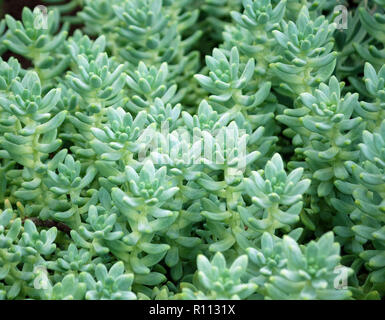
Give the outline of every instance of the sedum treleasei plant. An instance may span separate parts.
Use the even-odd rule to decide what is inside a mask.
[[[356,300],[385,298],[385,2],[381,0],[356,1],[324,0],[70,0],[43,0],[45,6],[25,7],[17,17],[6,12],[0,18],[0,299],[69,300],[237,299]]]

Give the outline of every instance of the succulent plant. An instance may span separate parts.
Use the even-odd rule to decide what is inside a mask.
[[[108,0],[44,0],[45,6],[23,9],[20,21],[6,13],[0,20],[0,299],[75,300],[122,299],[152,300],[157,299],[313,299],[382,299],[385,293],[385,179],[385,133],[384,0],[362,1],[348,8],[348,1],[326,0],[134,0],[128,1]]]

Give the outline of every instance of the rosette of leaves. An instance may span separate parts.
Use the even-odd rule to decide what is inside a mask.
[[[254,74],[255,64],[253,59],[249,59],[246,65],[240,62],[238,50],[235,46],[231,51],[229,59],[227,58],[225,50],[219,49],[214,49],[213,56],[206,56],[206,62],[209,69],[209,77],[202,75],[196,75],[195,77],[203,88],[210,93],[209,100],[214,110],[221,114],[227,114],[228,121],[234,120],[241,129],[246,129],[247,133],[254,137],[252,140],[255,148],[259,150],[263,156],[270,151],[271,145],[275,142],[276,138],[271,136],[276,130],[275,124],[272,120],[277,106],[275,103],[271,103],[269,95],[271,83],[266,82],[258,86],[251,80]]]
[[[79,66],[78,61],[78,56],[83,55],[87,57],[89,61],[94,60],[100,55],[98,54],[105,53],[106,47],[106,38],[103,34],[93,41],[87,36],[89,35],[84,35],[80,30],[76,30],[72,36],[67,41],[67,49],[71,57],[72,61],[71,66],[71,70],[79,72],[77,68]]]
[[[126,260],[129,267],[135,274],[135,282],[144,285],[156,285],[162,282],[165,278],[163,274],[158,272],[151,272],[150,268],[163,259],[170,247],[168,244],[162,243],[161,236],[165,237],[170,226],[174,223],[178,216],[178,212],[181,208],[181,204],[176,195],[179,189],[176,185],[175,178],[168,176],[166,167],[162,167],[156,171],[151,161],[146,161],[138,173],[130,166],[126,166],[124,175],[120,181],[113,180],[120,183],[121,187],[113,187],[111,190],[111,197],[114,204],[119,210],[120,214],[126,218],[129,226],[126,234],[122,239],[123,243],[131,247],[128,260]]]
[[[283,240],[265,231],[261,236],[259,245],[256,247],[250,247],[246,249],[249,260],[247,271],[247,275],[249,276],[249,282],[254,283],[258,286],[256,298],[262,299],[267,296],[268,296],[265,285],[269,282],[270,277],[277,274],[286,266],[287,260],[283,254],[282,243]]]
[[[11,57],[7,62],[0,58],[0,97],[6,97],[11,87],[12,82],[14,79],[18,79],[21,72],[21,67],[16,58]],[[15,163],[7,151],[0,147],[0,201],[3,202],[5,198],[7,190],[7,180],[5,176],[6,172],[10,169],[12,169]],[[0,124],[1,126],[9,124],[9,115],[0,108]]]
[[[120,262],[116,262],[108,271],[105,265],[99,263],[95,268],[95,276],[92,275],[86,272],[81,273],[79,277],[81,281],[87,285],[87,291],[84,297],[88,300],[136,300],[136,295],[131,291],[131,287],[134,277],[132,273],[125,273],[124,263]]]
[[[210,251],[224,251],[232,247],[236,240],[237,234],[242,231],[239,215],[236,209],[238,204],[242,203],[241,192],[235,188],[242,181],[243,175],[248,169],[251,163],[261,154],[257,151],[248,152],[246,144],[247,135],[240,133],[234,121],[230,126],[219,129],[220,133],[211,134],[208,130],[198,131],[201,129],[193,126],[196,119],[195,125],[204,125],[203,112],[201,121],[196,117],[192,119],[185,113],[185,118],[194,122],[188,124],[195,134],[194,141],[198,135],[202,140],[191,142],[183,140],[184,136],[176,136],[175,140],[170,140],[170,149],[170,154],[166,156],[157,151],[157,157],[152,153],[153,158],[162,164],[164,160],[176,176],[182,197],[187,200],[202,199],[201,215],[206,218],[205,227],[206,231],[202,230],[196,231],[202,236],[209,234],[207,240]],[[192,153],[184,153],[186,146]],[[203,103],[201,110],[210,110],[205,108]],[[200,218],[192,220],[199,223]],[[175,142],[183,141],[183,145]],[[180,159],[178,151],[182,151]],[[189,181],[185,186],[184,180]],[[203,200],[202,197],[209,197]],[[236,144],[234,139],[238,139]]]
[[[181,195],[186,201],[198,199],[206,194],[206,190],[202,190],[199,184],[195,181],[201,176],[204,164],[201,158],[202,152],[202,145],[201,136],[192,136],[191,132],[180,127],[170,132],[170,128],[166,125],[160,128],[156,128],[152,125],[147,128],[140,137],[138,142],[142,143],[143,147],[138,154],[139,159],[150,159],[154,164],[159,165],[166,166],[170,174],[174,176],[177,186],[182,190]],[[171,127],[177,127],[174,122]]]
[[[107,34],[109,39],[107,40],[112,40],[110,35],[118,25],[118,19],[114,11],[113,6],[118,5],[120,1],[116,0],[109,1],[107,0],[82,0],[84,3],[81,11],[78,12],[78,17],[83,21],[85,25],[85,29],[86,33],[92,35]]]
[[[202,172],[201,177],[196,181],[204,188],[212,192],[218,191],[227,185],[229,186],[238,184],[243,177],[243,174],[250,165],[262,155],[260,151],[249,151],[248,145],[252,143],[256,135],[251,137],[246,134],[244,130],[239,129],[235,122],[231,122],[228,126],[221,128],[216,132],[210,133],[204,131],[196,134],[201,136],[202,142],[201,162],[209,169],[214,172],[218,171],[223,172],[223,182],[218,181],[210,183],[210,177],[205,178],[205,174]]]
[[[372,130],[380,127],[383,117],[384,119],[385,113],[385,66],[382,66],[378,72],[378,74],[370,63],[366,63],[364,70],[364,80],[366,88],[365,92],[367,97],[369,101],[363,101],[360,103],[360,107],[356,108],[356,113],[367,121],[366,129]]]
[[[273,8],[270,0],[257,1],[249,0],[243,0],[242,3],[244,10],[243,15],[235,11],[231,13],[232,18],[241,26],[246,29],[255,31],[256,30],[264,30],[268,31],[275,27],[273,26],[279,23],[283,18],[285,13],[285,9],[286,1],[281,1]]]
[[[41,295],[42,299],[49,300],[84,300],[87,289],[87,283],[79,281],[79,277],[74,274],[68,274],[59,282],[58,282],[53,286],[49,286],[45,289]]]
[[[69,86],[82,97],[79,111],[84,111],[90,115],[98,114],[105,108],[114,104],[122,99],[121,91],[125,84],[123,71],[124,67],[122,64],[118,65],[104,52],[97,54],[96,58],[91,57],[81,54],[77,56],[77,60],[78,64],[76,72],[71,71],[67,73],[66,79]],[[95,119],[97,124],[97,120],[101,121],[101,119]]]
[[[178,31],[178,19],[170,14],[162,2],[162,0],[137,0],[129,2],[121,3],[113,7],[115,14],[119,20],[119,24],[117,28],[117,44],[114,48],[123,59],[136,67],[141,60],[148,65],[158,65],[164,62],[172,63],[177,62],[175,67],[181,72],[185,72],[184,68],[189,69],[189,65],[194,66],[196,63],[190,59],[183,59],[183,55],[187,55],[186,49],[200,36],[200,32],[195,33],[182,41],[181,35]],[[195,14],[195,18],[189,20],[187,26],[185,20],[183,28],[186,29],[190,26],[193,26],[197,18]],[[195,54],[194,59],[199,58]]]
[[[145,147],[145,139],[140,140],[141,136],[146,134],[145,129],[148,131],[153,129],[153,126],[146,128],[148,115],[146,111],[141,111],[133,118],[131,114],[119,107],[117,108],[110,107],[105,111],[107,118],[102,129],[96,126],[90,129],[94,138],[90,143],[91,148],[96,154],[98,158],[95,163],[100,175],[106,178],[113,176],[119,175],[126,165],[136,165],[137,160],[134,158],[137,153]]]
[[[305,155],[306,166],[312,174],[313,187],[318,189],[316,190],[318,197],[325,197],[333,192],[333,184],[336,179],[347,179],[349,175],[344,166],[345,161],[351,159],[357,159],[359,152],[354,148],[361,138],[361,134],[364,124],[361,117],[354,117],[354,111],[359,107],[358,94],[347,93],[344,97],[341,97],[341,85],[335,77],[331,77],[328,84],[321,83],[319,88],[314,90],[313,94],[307,93],[303,93],[299,96],[303,106],[304,107],[285,111],[285,115],[277,116],[278,120],[288,125],[299,134],[293,141],[301,141],[303,148],[296,149],[296,153]],[[298,166],[301,162],[294,162],[293,165]]]
[[[167,62],[169,67],[169,79],[183,89],[180,93],[185,98],[185,102],[194,108],[194,102],[196,98],[197,89],[195,85],[191,85],[191,79],[200,67],[199,53],[191,50],[203,32],[195,27],[199,14],[198,10],[187,10],[181,1],[172,4],[158,0],[138,0],[113,6],[117,18],[119,22],[112,35],[112,40],[110,46],[115,55],[135,69],[138,67],[138,63],[142,61],[148,66],[160,67],[163,62]]]
[[[118,216],[114,209],[107,210],[102,207],[97,207],[92,204],[89,208],[87,217],[82,225],[76,230],[71,230],[71,236],[77,245],[89,250],[91,254],[95,254],[98,256],[102,256],[111,252],[116,256],[123,259],[127,257],[126,251],[130,249],[119,240],[123,237],[125,229],[124,225],[117,221],[118,220]]]
[[[20,169],[15,169],[7,172],[6,179],[11,182],[17,188],[21,186],[27,190],[15,190],[11,198],[15,197],[28,201],[42,195],[39,190],[43,175],[46,169],[46,162],[50,154],[58,149],[61,144],[61,140],[57,138],[57,129],[62,123],[66,116],[66,111],[62,111],[54,115],[50,113],[60,99],[60,89],[53,89],[43,96],[40,79],[34,71],[30,71],[25,74],[22,80],[14,79],[11,85],[10,90],[7,94],[0,97],[1,114],[3,119],[1,128],[2,134],[0,141],[1,148],[5,151],[4,155],[6,159],[12,159],[24,167]],[[43,197],[40,202],[44,203]]]
[[[202,87],[211,94],[209,98],[212,103],[213,107],[222,113],[226,112],[230,113],[232,121],[240,112],[247,120],[248,111],[253,111],[265,101],[269,94],[271,83],[267,82],[260,85],[259,89],[251,82],[255,69],[255,63],[254,59],[249,59],[246,65],[240,62],[238,49],[234,47],[230,50],[229,58],[226,56],[226,52],[222,49],[213,49],[213,56],[206,56],[206,63],[209,70],[209,76],[201,75],[195,75],[195,77]]]
[[[228,123],[230,118],[228,114],[221,115],[214,111],[207,101],[203,100],[198,107],[198,114],[192,116],[187,111],[182,111],[181,125],[183,122],[186,128],[175,127],[170,134],[163,134],[163,128],[161,129],[159,143],[160,148],[153,150],[151,156],[154,160],[172,167],[173,172],[183,177],[188,181],[194,181],[201,176],[205,163],[213,165],[216,163],[215,152],[220,150],[219,146],[214,151],[215,136],[219,130],[224,130]],[[239,135],[234,123],[232,138]],[[212,143],[211,148],[209,146],[206,152],[204,151],[205,143]],[[219,167],[223,169],[225,165],[221,166],[225,160],[220,163],[218,161]],[[230,148],[236,148],[234,142]],[[221,144],[222,150],[227,145]],[[237,155],[233,154],[233,160]]]
[[[252,205],[249,207],[238,206],[238,211],[242,219],[248,228],[251,237],[255,237],[255,232],[260,233],[267,231],[273,235],[277,229],[283,229],[288,232],[294,224],[299,221],[299,216],[303,206],[302,197],[309,187],[311,181],[308,179],[301,179],[303,172],[303,168],[297,168],[287,175],[285,171],[283,161],[279,154],[275,154],[267,163],[263,172],[264,179],[259,171],[253,171],[249,177],[244,179],[241,189],[243,193],[249,195]]]
[[[206,130],[209,132],[214,132],[227,125],[230,121],[230,116],[228,113],[220,114],[212,108],[212,107],[206,100],[202,100],[195,115],[192,115],[186,111],[182,111],[182,115],[183,121],[187,128],[192,131],[195,128],[199,128],[201,131]]]
[[[40,270],[44,270],[44,264],[47,258],[54,253],[56,246],[55,241],[58,230],[54,227],[48,230],[44,230],[38,231],[34,223],[28,219],[24,221],[24,227],[21,219],[17,217],[15,211],[13,210],[9,201],[5,201],[5,209],[0,215],[0,260],[2,266],[0,270],[0,277],[3,281],[7,299],[13,299],[17,297],[33,297],[37,298],[41,295],[39,289],[34,284],[37,278],[40,277]]]
[[[243,299],[350,299],[350,290],[354,299],[378,299],[385,294],[384,223],[384,176],[385,124],[383,111],[384,71],[384,0],[362,1],[349,14],[347,31],[336,30],[337,4],[346,5],[348,1],[324,0],[235,0],[135,0],[131,1],[45,0],[51,6],[46,16],[41,5],[33,11],[24,8],[21,21],[8,17],[0,22],[0,146],[0,201],[6,202],[0,213],[0,299],[153,299],[208,298]],[[349,290],[334,288],[341,275],[349,276]],[[206,65],[193,80],[200,67],[199,54],[211,54],[213,47],[219,47],[206,60]],[[20,67],[15,54],[32,63],[30,72]],[[343,250],[341,256],[330,232],[331,228]],[[351,267],[354,274],[344,273],[340,263]],[[65,32],[76,29],[68,40]],[[236,263],[238,267],[227,266],[226,261]],[[207,41],[196,42],[202,34]],[[364,71],[364,82],[357,76]],[[346,79],[347,87],[338,82]],[[213,260],[198,258],[201,254]]]
[[[383,49],[383,45],[385,42],[385,34],[384,30],[385,22],[385,15],[383,11],[377,10],[375,6],[373,11],[368,8],[362,6],[357,9],[359,14],[361,23],[363,27],[371,38],[370,37],[370,42],[359,43],[355,43],[354,46],[359,55],[366,61],[370,62],[372,64],[377,68],[380,68],[383,64],[383,60],[385,57],[385,50]]]
[[[299,246],[297,242],[289,236],[284,236],[282,242],[282,249],[281,254],[286,262],[284,266],[279,268],[279,272],[271,275],[268,282],[265,286],[267,294],[266,298],[274,299],[307,300],[338,300],[349,299],[352,293],[347,289],[339,289],[335,287],[335,283],[336,277],[335,268],[339,266],[340,256],[340,249],[339,244],[334,242],[334,237],[332,231],[325,234],[316,241],[313,240],[304,246]],[[255,260],[263,262],[264,258],[263,253],[258,256],[258,250],[251,253]],[[351,272],[351,269],[345,268],[347,276]]]
[[[385,162],[384,150],[385,146],[385,122],[383,121],[378,132],[371,133],[368,131],[363,131],[363,142],[360,146],[362,158],[360,162],[356,161],[346,161],[346,167],[352,175],[354,180],[350,183],[337,181],[336,185],[341,192],[353,195],[355,201],[355,205],[359,212],[352,211],[351,215],[355,220],[356,224],[350,228],[355,234],[366,242],[371,243],[371,249],[365,249],[360,253],[360,257],[365,261],[365,267],[368,269],[370,282],[375,283],[383,283],[385,278],[384,250],[385,250],[383,243],[385,229],[384,224],[385,197],[384,190],[385,182],[384,178]]]
[[[285,15],[286,20],[295,20],[298,16],[300,12],[305,5],[309,11],[310,17],[315,19],[325,12],[330,12],[337,4],[346,5],[346,1],[336,0],[311,0],[305,1],[287,0]],[[281,0],[273,0],[272,3],[279,3]]]
[[[320,16],[314,20],[310,18],[308,9],[304,5],[299,14],[296,23],[292,21],[287,22],[283,20],[281,24],[282,31],[274,30],[273,34],[278,44],[281,48],[282,52],[278,60],[270,65],[271,72],[277,79],[272,81],[274,88],[280,93],[293,98],[302,93],[307,92],[312,92],[314,87],[318,86],[320,82],[326,81],[331,75],[334,70],[336,63],[336,57],[337,53],[332,51],[334,45],[332,36],[335,29],[335,24],[331,24],[326,20],[324,16]]]
[[[47,205],[40,212],[40,217],[46,219],[51,217],[55,220],[65,222],[69,227],[74,228],[78,227],[81,222],[81,215],[86,212],[88,207],[90,198],[93,192],[91,188],[87,192],[83,190],[90,186],[97,172],[95,166],[89,166],[86,170],[82,170],[81,161],[75,161],[72,155],[66,155],[67,150],[63,149],[61,152],[57,153],[48,165],[48,169],[45,177],[43,181],[46,188],[51,193],[45,194]]]
[[[183,10],[187,4],[181,1],[170,3],[166,1],[138,1],[127,4],[123,4],[117,0],[112,1],[99,0],[95,1],[85,1],[82,11],[77,14],[85,23],[85,31],[89,34],[94,35],[104,33],[107,38],[108,46],[115,54],[121,52],[124,57],[123,59],[131,62],[133,67],[137,67],[139,61],[143,60],[152,64],[152,60],[157,54],[157,50],[161,56],[165,50],[169,50],[164,54],[165,62],[178,56],[179,65],[175,65],[175,71],[177,74],[188,70],[195,72],[197,65],[197,53],[186,55],[185,52],[199,37],[202,31],[198,30],[192,33],[188,32],[197,20],[199,14],[198,10]],[[173,48],[173,52],[166,48],[170,42],[177,44],[180,50],[175,51],[176,47]],[[159,17],[160,13],[162,17],[162,21],[159,26],[153,17]],[[143,31],[146,27],[148,22],[155,31]],[[175,39],[185,34],[182,46],[181,39]],[[167,34],[170,30],[175,37],[171,38]],[[142,59],[141,56],[146,51],[150,51],[144,55],[146,59]],[[138,9],[140,13],[140,19],[136,13]],[[162,34],[159,39],[157,33]],[[150,62],[145,60],[150,58]],[[190,73],[186,71],[186,76]]]
[[[35,71],[28,71],[21,81],[17,78],[12,81],[9,92],[0,97],[1,115],[8,115],[8,122],[3,124],[2,128],[3,134],[1,145],[14,159],[27,168],[33,168],[37,165],[41,164],[43,159],[47,157],[47,154],[56,150],[60,145],[60,140],[55,140],[56,136],[56,130],[64,120],[66,113],[67,112],[63,111],[53,116],[49,113],[55,106],[60,99],[60,90],[56,89],[52,89],[47,94],[42,95],[41,81]]]
[[[96,195],[93,189],[89,189],[86,193],[83,189],[91,183],[96,174],[96,169],[92,166],[83,171],[79,162],[75,162],[72,156],[67,155],[67,150],[63,149],[37,171],[25,170],[21,172],[17,170],[12,171],[10,177],[16,179],[16,183],[20,185],[14,193],[17,198],[24,199],[24,203],[28,203],[26,210],[26,215],[37,215],[44,220],[52,218],[57,221],[65,222],[69,227],[76,227],[81,223],[80,214],[86,212],[89,203]]]
[[[9,283],[2,288],[3,293],[3,297],[12,298],[16,297],[18,293],[9,292],[12,287],[14,281],[13,274],[17,274],[17,266],[21,261],[22,255],[21,251],[17,245],[19,241],[22,225],[21,219],[16,217],[9,202],[5,201],[5,210],[1,211],[0,216],[0,261],[2,266],[0,269],[0,279],[10,278]],[[15,287],[14,291],[18,289]]]
[[[168,63],[162,63],[159,68],[152,66],[149,69],[141,60],[136,70],[126,77],[127,86],[131,89],[131,96],[126,105],[129,111],[136,113],[142,110],[148,110],[154,103],[156,98],[161,99],[163,103],[175,102],[179,100],[177,92],[177,87],[175,84],[171,85],[168,78]]]
[[[231,300],[247,299],[249,297],[254,293],[257,288],[256,283],[249,283],[244,280],[248,263],[248,258],[246,254],[239,257],[228,267],[224,256],[219,252],[214,255],[211,262],[203,255],[199,255],[197,259],[197,271],[194,280],[194,284],[184,283],[181,284],[182,292],[176,296],[181,299],[194,300],[208,300],[212,299]]]
[[[256,59],[256,76],[262,79],[262,76],[266,76],[269,63],[273,62],[277,55],[274,49],[277,45],[271,31],[280,29],[280,23],[283,18],[285,13],[286,1],[280,1],[274,8],[270,0],[257,1],[253,0],[242,0],[243,9],[243,13],[236,11],[230,12],[236,26],[231,25],[227,26],[224,35],[224,45],[226,48],[236,46],[238,47],[241,55],[241,60],[252,58]]]
[[[272,299],[308,300],[333,299],[348,299],[352,294],[345,288],[338,289],[334,286],[338,275],[335,268],[338,267],[348,276],[353,271],[338,265],[340,259],[339,252],[339,245],[333,242],[333,234],[329,232],[316,241],[312,241],[305,245],[298,245],[297,240],[300,235],[293,233],[288,236],[284,236],[283,240],[268,233],[264,233],[261,238],[260,246],[256,248],[252,247],[247,249],[250,262],[248,270],[250,277],[250,282],[258,283],[258,290],[259,298]]]
[[[94,270],[94,262],[90,260],[92,259],[92,254],[89,250],[82,248],[79,249],[74,243],[71,243],[66,250],[59,251],[57,255],[58,258],[54,261],[49,261],[45,263],[48,269],[56,271],[56,272],[66,274],[64,273],[68,273],[74,275],[66,280],[65,279],[66,277],[63,278],[62,282],[69,283],[73,283],[74,280],[78,280],[75,278],[78,272],[89,272]],[[59,289],[62,290],[67,291],[67,288],[63,288]],[[64,283],[61,285],[66,286]]]
[[[33,12],[25,6],[22,12],[22,21],[17,21],[12,17],[7,14],[5,19],[8,27],[6,38],[3,42],[10,51],[23,56],[31,60],[41,79],[51,79],[65,71],[68,65],[69,57],[61,53],[67,36],[66,26],[59,32],[60,21],[59,12],[55,10],[50,10],[45,17],[38,6]]]
[[[173,173],[190,181],[194,181],[210,192],[222,190],[226,185],[236,184],[243,177],[242,173],[257,159],[269,151],[271,141],[264,141],[260,138],[264,130],[257,130],[250,136],[245,133],[246,130],[240,129],[234,121],[223,128],[223,124],[229,123],[229,114],[218,115],[206,102],[202,102],[199,108],[198,116],[191,117],[187,112],[183,112],[183,122],[187,125],[187,130],[178,127],[178,117],[180,109],[168,107],[165,111],[169,110],[167,119],[164,111],[157,111],[162,120],[166,119],[170,121],[169,126],[163,127],[145,135],[157,137],[151,140],[154,145],[150,146],[150,157],[155,163],[169,166]],[[215,176],[221,175],[221,171],[225,177],[219,179],[224,181],[215,181]],[[209,170],[210,175],[200,172],[205,167]],[[258,151],[251,151],[256,144],[260,147]],[[148,115],[152,123],[152,115]],[[171,133],[164,129],[172,129]],[[163,104],[158,99],[159,105]]]
[[[155,128],[161,131],[171,130],[172,131],[178,128],[180,124],[180,115],[182,107],[181,104],[176,104],[174,107],[171,103],[165,104],[160,98],[155,98],[155,102],[150,106],[148,114],[148,119],[150,124],[154,124],[154,128]]]
[[[119,54],[126,60],[130,62],[133,66],[137,66],[140,60],[152,65],[161,61],[169,62],[177,46],[175,41],[178,41],[176,26],[168,27],[168,18],[162,9],[162,1],[156,0],[134,0],[136,1],[122,3],[113,7],[116,16],[119,20],[119,25],[117,29],[117,33],[121,39],[117,46],[121,47]],[[161,54],[166,55],[167,59],[163,60]],[[167,30],[167,33],[161,32]]]
[[[53,227],[48,230],[44,230],[38,231],[34,223],[29,219],[24,220],[24,226],[22,236],[20,240],[19,244],[22,248],[22,252],[25,257],[32,254],[49,255],[53,253],[56,248],[56,244],[54,243],[57,233],[56,227]]]
[[[78,55],[78,65],[75,71],[69,71],[66,77],[66,85],[79,95],[78,107],[68,115],[68,121],[74,126],[64,134],[62,137],[76,142],[72,150],[76,154],[88,159],[95,155],[89,145],[89,141],[93,138],[91,131],[91,127],[99,127],[103,121],[103,118],[108,107],[114,105],[123,99],[123,90],[125,83],[124,65],[118,65],[104,53],[99,53],[95,59],[88,57],[84,54]]]
[[[18,80],[22,73],[22,70],[18,60],[13,57],[10,57],[8,61],[4,61],[1,57],[0,60],[0,95],[2,96],[6,95],[11,88],[12,81],[15,80],[13,79]]]

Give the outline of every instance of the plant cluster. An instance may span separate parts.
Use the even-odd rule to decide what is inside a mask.
[[[6,14],[0,24],[0,299],[381,299],[385,294],[385,1],[289,0],[72,0],[68,1],[46,0],[47,14],[40,7],[23,9],[20,20]]]

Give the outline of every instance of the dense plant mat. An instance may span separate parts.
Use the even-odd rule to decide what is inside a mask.
[[[47,0],[41,4],[30,1],[3,1],[0,31],[0,299],[382,299],[385,289],[385,1],[283,0]]]

